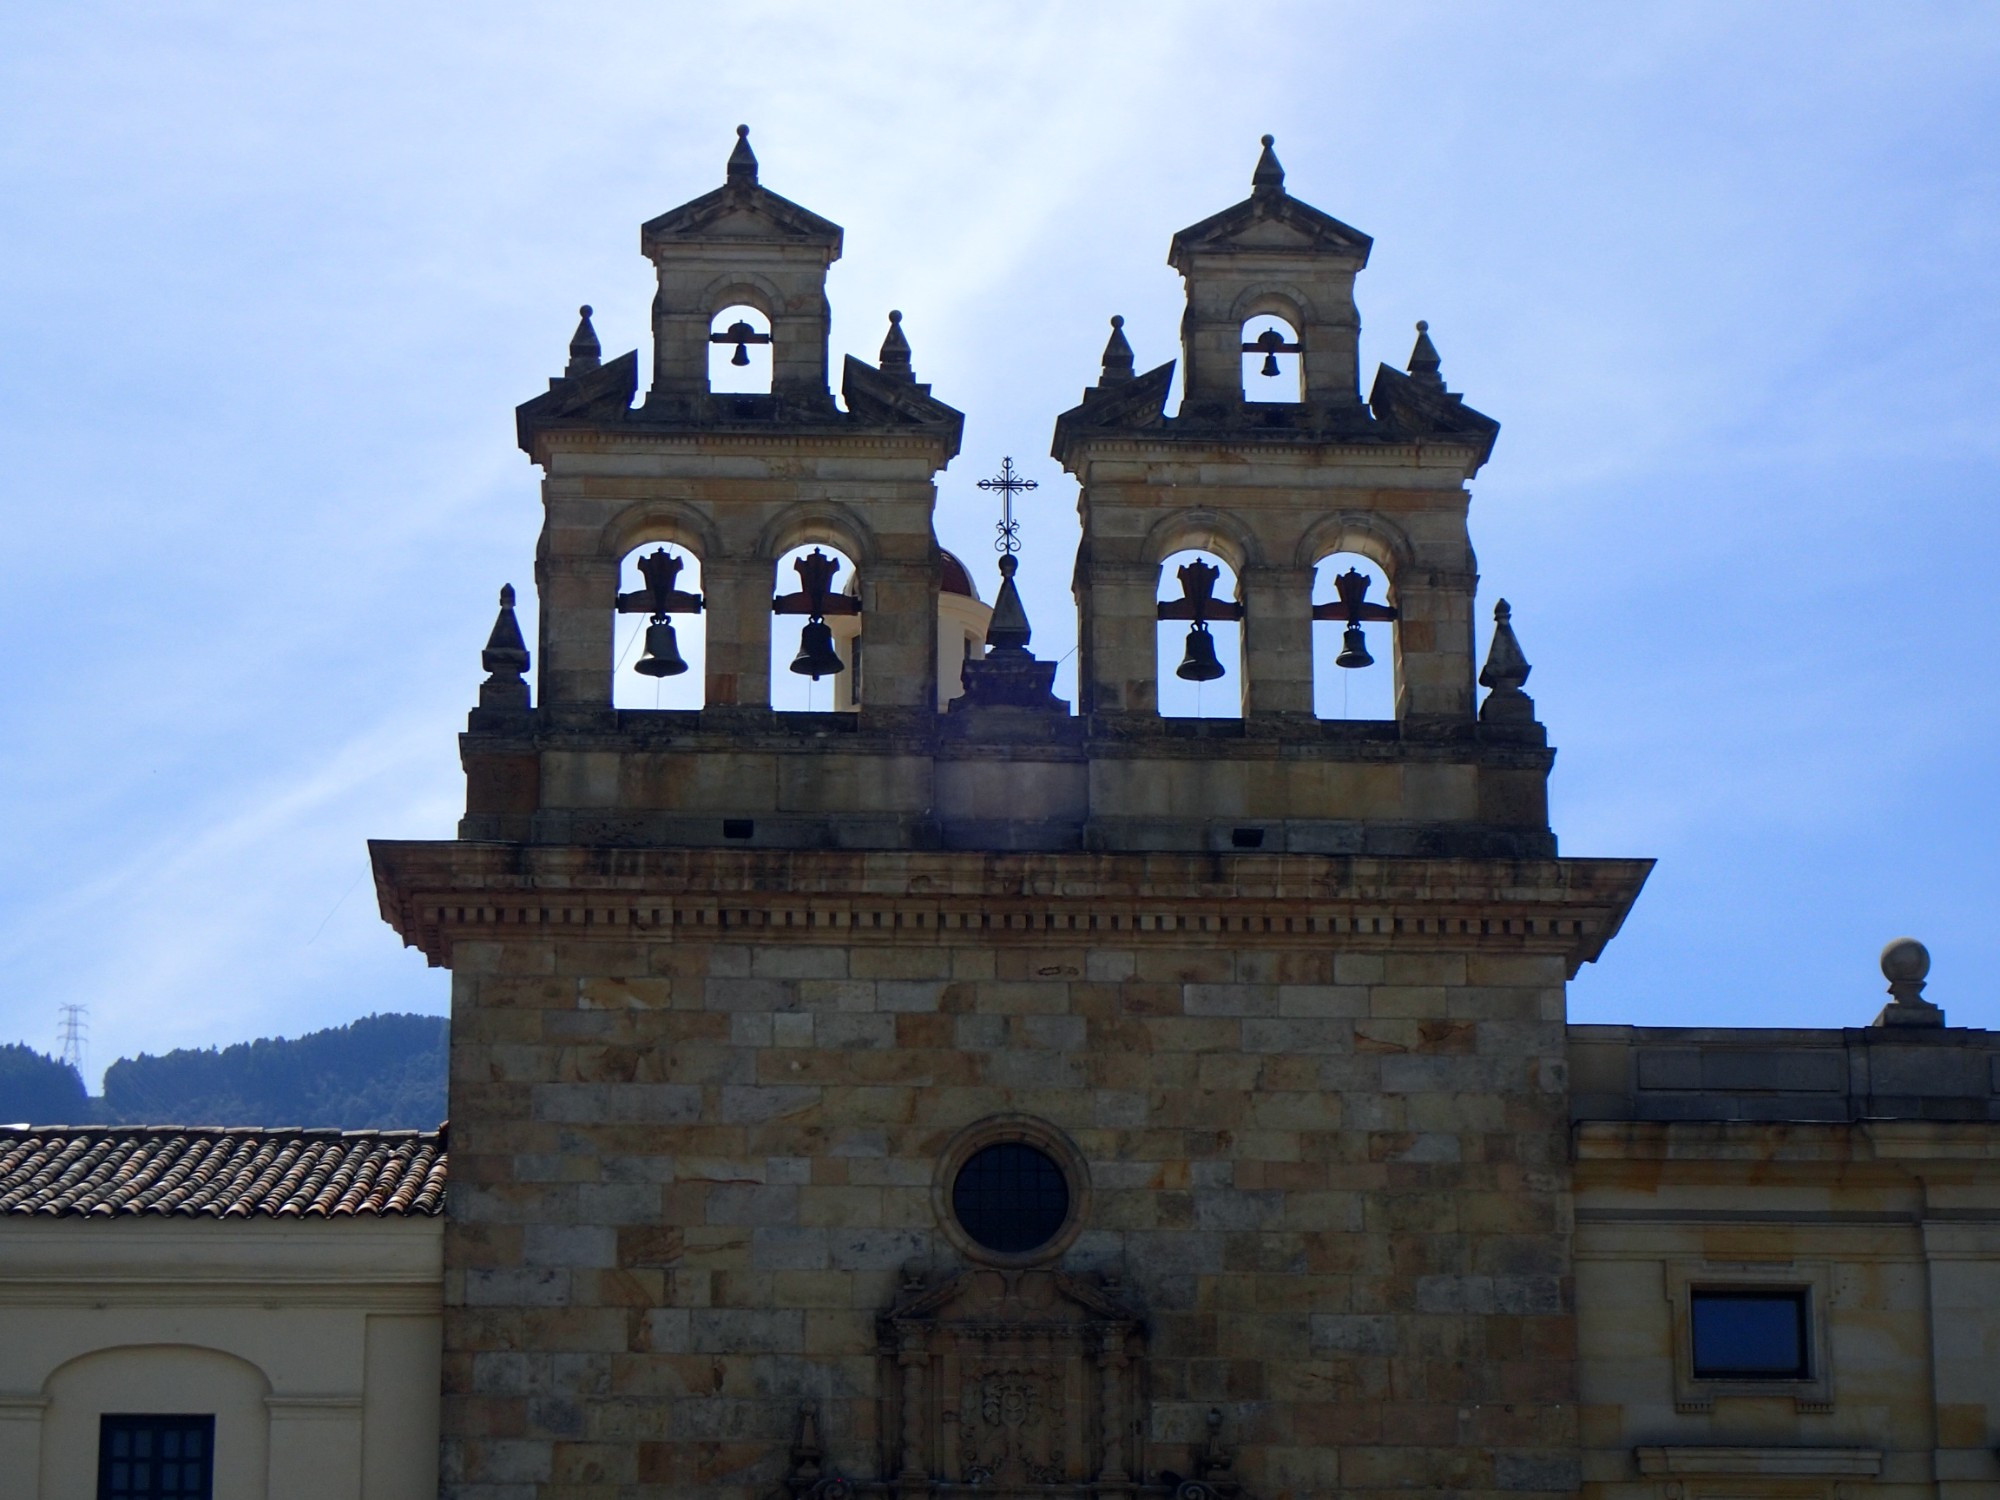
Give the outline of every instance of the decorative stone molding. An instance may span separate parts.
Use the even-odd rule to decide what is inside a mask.
[[[907,1274],[897,1299],[880,1319],[883,1465],[897,1495],[923,1493],[933,1486],[975,1486],[1013,1493],[1030,1488],[1048,1500],[1084,1500],[1109,1488],[1130,1492],[1146,1472],[1143,1442],[1145,1328],[1116,1281],[1048,1270],[984,1268],[927,1283],[920,1273]]]

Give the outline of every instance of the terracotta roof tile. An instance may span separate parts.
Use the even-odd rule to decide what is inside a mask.
[[[338,1217],[360,1215],[436,1215],[443,1212],[447,1164],[444,1132],[140,1126],[0,1128],[0,1215],[86,1216],[167,1215],[202,1217]]]

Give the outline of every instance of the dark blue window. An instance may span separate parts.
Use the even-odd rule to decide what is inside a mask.
[[[1064,1225],[1070,1211],[1070,1190],[1060,1167],[1047,1154],[1023,1142],[1003,1142],[978,1150],[961,1167],[953,1184],[952,1205],[960,1225],[978,1245],[1001,1254],[1033,1251],[1050,1241]]]
[[[210,1415],[134,1415],[108,1414],[101,1416],[97,1500],[212,1500],[214,1417]]]
[[[1732,1290],[1694,1291],[1691,1296],[1693,1372],[1697,1378],[1804,1380],[1810,1378],[1808,1351],[1808,1303],[1805,1289],[1773,1291]]]

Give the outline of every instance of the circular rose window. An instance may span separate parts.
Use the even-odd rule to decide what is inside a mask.
[[[1056,1160],[1036,1146],[1020,1141],[1002,1141],[974,1151],[958,1170],[950,1189],[953,1215],[966,1235],[979,1246],[996,1254],[1010,1255],[1036,1251],[1053,1240],[1069,1218],[1072,1197],[1066,1176]]]

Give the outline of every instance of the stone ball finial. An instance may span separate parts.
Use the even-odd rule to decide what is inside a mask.
[[[594,316],[594,310],[592,306],[588,304],[584,304],[579,307],[579,316],[586,319]]]
[[[1122,329],[1125,324],[1125,320],[1122,315],[1112,315],[1110,319],[1110,326],[1115,329]]]
[[[889,321],[893,324],[900,324],[903,316],[900,311],[892,309],[888,314]]]
[[[1931,957],[1926,947],[1915,938],[1903,937],[1892,941],[1881,950],[1880,965],[1883,976],[1893,984],[1923,981],[1929,973]]]
[[[1275,143],[1275,139],[1274,135],[1266,133],[1261,138],[1261,144],[1266,147],[1272,147]]]
[[[1428,332],[1429,326],[1427,320],[1419,319],[1415,325],[1416,331],[1421,334]]]
[[[749,133],[750,127],[746,124],[740,124],[735,128],[739,139],[746,139]]]

